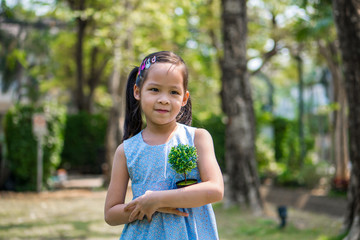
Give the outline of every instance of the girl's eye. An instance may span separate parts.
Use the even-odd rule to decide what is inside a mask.
[[[160,91],[156,88],[151,88],[150,91],[156,92]]]
[[[171,94],[179,95],[180,93],[177,91],[171,91]]]

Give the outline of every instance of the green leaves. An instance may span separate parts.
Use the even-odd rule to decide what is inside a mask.
[[[6,113],[4,120],[4,128],[8,166],[15,185],[15,190],[21,191],[26,190],[36,190],[36,182],[37,146],[37,142],[32,130],[32,116],[36,113],[44,113],[47,122],[48,134],[44,137],[43,150],[43,166],[44,176],[43,181],[45,182],[60,164],[60,156],[63,146],[64,128],[66,119],[65,108],[52,102],[49,102],[39,107],[32,105],[16,105]]]
[[[77,114],[69,114],[68,116],[65,130],[64,147],[61,155],[62,159],[61,165],[70,167],[72,170],[76,170],[82,173],[86,173],[97,174],[101,173],[101,167],[105,142],[105,137],[107,125],[107,118],[101,114],[90,114],[85,112],[81,112]]]
[[[173,169],[178,173],[180,174],[184,174],[186,178],[186,173],[190,172],[193,169],[197,166],[197,151],[195,147],[187,145],[179,144],[178,146],[174,147],[172,147],[168,157],[168,161]]]

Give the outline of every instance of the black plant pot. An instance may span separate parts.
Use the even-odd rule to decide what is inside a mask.
[[[195,179],[187,179],[185,184],[185,180],[183,180],[176,182],[176,184],[177,188],[181,188],[196,184],[197,182],[197,180]]]

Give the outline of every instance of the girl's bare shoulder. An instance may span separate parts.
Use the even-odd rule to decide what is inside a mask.
[[[199,143],[200,143],[204,141],[208,141],[212,142],[212,137],[210,133],[205,129],[201,128],[196,128],[195,133],[194,142],[196,143],[194,144]]]
[[[126,160],[126,158],[124,149],[124,145],[122,142],[117,148],[115,152],[114,160],[120,161],[118,160]]]
[[[205,129],[199,128],[195,130],[194,143],[194,144],[197,149],[198,153],[200,153],[201,151],[202,154],[206,152],[208,154],[213,152],[214,151],[213,140],[211,134]]]

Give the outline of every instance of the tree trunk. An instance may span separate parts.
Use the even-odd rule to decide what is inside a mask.
[[[335,180],[335,184],[338,184],[340,188],[346,187],[350,176],[349,175],[348,165],[349,161],[348,142],[348,128],[347,115],[346,110],[347,112],[347,106],[346,95],[343,85],[339,89],[338,101],[339,105],[339,109],[335,111],[335,116],[334,123],[335,129],[334,136],[336,141],[334,146],[335,154],[336,165]]]
[[[348,166],[349,162],[348,139],[348,118],[346,113],[348,106],[346,96],[345,85],[343,76],[341,70],[340,62],[336,56],[340,56],[338,49],[333,42],[327,43],[325,46],[325,43],[318,41],[319,52],[324,58],[331,73],[332,79],[332,85],[330,97],[331,101],[338,104],[338,108],[333,112],[332,131],[334,163],[335,163],[335,177],[334,181],[335,187],[341,189],[346,187],[350,177],[349,168]]]
[[[86,24],[87,26],[87,20],[83,20],[80,16],[76,18],[77,30],[77,38],[75,54],[76,66],[76,81],[77,85],[76,94],[76,103],[78,111],[81,111],[85,109],[84,94],[84,81],[83,60],[83,46]],[[79,4],[78,11],[83,11],[85,8],[85,0],[81,0],[77,3]]]
[[[354,222],[355,213],[356,205],[357,203],[355,198],[356,190],[355,191],[356,184],[354,174],[351,174],[347,195],[347,200],[348,200],[346,212],[344,218],[344,220],[343,225],[341,230],[341,234],[344,234],[348,232],[351,228]]]
[[[96,66],[99,50],[97,46],[96,46],[92,48],[90,56],[90,66],[89,73],[90,73],[86,81],[89,88],[89,93],[85,96],[84,97],[84,110],[90,113],[92,112],[93,104],[93,97],[95,90],[95,89],[98,84],[100,80],[100,74],[97,73],[97,66]]]
[[[360,240],[360,126],[360,99],[359,95],[360,91],[360,13],[360,1],[358,0],[347,1],[343,0],[333,0],[333,12],[339,40],[343,63],[345,84],[349,108],[349,115],[348,122],[349,126],[350,158],[352,164],[351,179],[352,177],[351,186],[349,189],[353,189],[353,198],[348,199],[349,209],[354,215],[348,214],[346,216],[353,218],[348,221],[351,222],[349,232],[345,240]]]
[[[250,83],[248,79],[246,55],[247,23],[246,4],[246,0],[222,0],[223,38],[224,36],[224,58],[222,62],[222,89],[221,93],[223,110],[227,117],[226,131],[225,156],[226,166],[228,177],[226,181],[225,202],[227,206],[235,205],[237,204],[248,207],[250,206],[254,213],[261,213],[263,206],[259,191],[259,180],[257,172],[257,166],[255,158],[255,121]]]
[[[298,167],[301,168],[304,162],[304,161],[306,154],[305,142],[304,129],[304,93],[304,89],[303,68],[303,60],[300,55],[300,51],[295,57],[297,64],[298,78],[299,86],[298,84],[299,93],[299,97],[298,101],[299,101],[298,109],[299,113],[298,118],[299,143],[300,155],[298,161]]]
[[[122,98],[119,94],[120,83],[121,81],[120,72],[121,50],[118,38],[117,40],[116,38],[114,48],[114,60],[113,73],[110,79],[109,86],[109,93],[111,94],[112,104],[110,111],[107,130],[106,135],[106,166],[103,167],[105,178],[104,186],[107,186],[110,182],[111,173],[111,169],[113,161],[114,154],[117,147],[120,143],[122,139],[121,127],[119,122],[121,113],[123,109],[122,106]],[[119,22],[115,24],[120,24]]]
[[[89,92],[87,96],[85,98],[84,106],[84,110],[90,113],[92,112],[93,108],[94,95],[96,87],[100,84],[101,77],[108,62],[108,58],[102,61],[101,64],[97,61],[99,50],[100,49],[96,46],[92,48],[90,61],[91,62],[90,66],[90,70],[89,76],[86,81],[89,88]]]
[[[76,19],[77,32],[76,39],[75,52],[76,74],[76,86],[75,97],[74,97],[76,105],[78,111],[85,111],[89,113],[92,113],[94,93],[96,88],[101,80],[102,74],[108,62],[108,57],[100,63],[98,59],[100,51],[99,47],[95,46],[91,49],[90,58],[90,64],[89,71],[86,78],[84,63],[84,41],[86,33],[86,29],[88,29],[89,24],[95,20],[93,19],[87,19],[91,17],[87,16],[85,19],[80,15],[87,10],[86,5],[86,0],[67,0],[68,3],[72,10],[80,13],[80,14]],[[85,85],[87,85],[88,89],[87,94],[84,93]],[[91,4],[91,1],[87,3]]]
[[[110,112],[106,137],[106,155],[105,178],[105,186],[109,184],[111,175],[111,170],[114,154],[117,147],[122,142],[122,128],[124,116],[125,102],[125,93],[127,73],[120,70],[128,69],[122,66],[130,66],[126,62],[133,60],[131,58],[133,51],[133,47],[131,44],[132,32],[133,26],[127,26],[126,22],[132,22],[128,19],[130,14],[128,13],[133,13],[136,7],[135,5],[131,4],[131,1],[126,1],[124,2],[118,1],[118,5],[122,4],[125,10],[123,15],[121,15],[114,25],[115,32],[118,33],[114,42],[114,54],[113,73],[109,83],[109,92],[111,95],[112,101],[112,105]],[[121,56],[127,56],[131,59],[125,59]],[[127,34],[124,34],[125,30]]]

